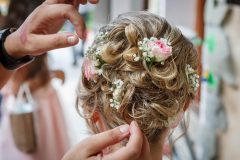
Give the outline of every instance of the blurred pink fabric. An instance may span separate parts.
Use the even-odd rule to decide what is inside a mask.
[[[63,113],[59,99],[55,89],[49,84],[41,88],[34,92],[33,97],[36,102],[37,102],[38,106],[35,117],[38,149],[36,153],[32,154],[27,154],[20,151],[15,147],[12,136],[9,120],[9,111],[6,110],[11,106],[11,101],[13,101],[13,96],[7,90],[3,91],[5,95],[3,107],[6,107],[3,114],[1,127],[0,132],[0,160],[60,160],[68,149],[69,147],[69,139],[67,134],[67,130],[65,124]]]

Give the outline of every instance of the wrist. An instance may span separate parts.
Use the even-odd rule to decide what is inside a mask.
[[[6,30],[2,30],[0,36],[0,61],[5,68],[9,70],[14,70],[21,67],[22,66],[33,61],[35,57],[29,56],[27,55],[25,56],[18,53],[21,53],[20,47],[21,49],[21,45],[17,40],[11,39],[14,34],[13,35],[14,30],[10,29],[4,29]],[[8,41],[6,43],[6,40],[8,37]],[[6,48],[7,46],[8,50]]]
[[[6,37],[4,44],[5,49],[9,56],[10,56],[16,59],[20,58],[24,56],[26,55],[21,54],[20,47],[21,49],[21,44],[19,42],[19,35],[18,37],[16,32],[14,32],[12,33]]]

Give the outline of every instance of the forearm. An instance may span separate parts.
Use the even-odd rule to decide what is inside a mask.
[[[17,48],[21,48],[19,42],[18,43],[18,38],[15,37],[17,36],[13,33],[9,35],[6,39],[4,43],[5,48],[8,53],[11,57],[16,58],[16,59],[22,56],[24,55],[18,55],[18,50],[15,49]],[[0,89],[5,85],[15,71],[16,70],[10,70],[6,69],[0,62]],[[0,54],[2,54],[1,52]]]
[[[15,70],[25,64],[21,64],[28,62],[25,58],[23,62],[21,57],[29,57],[29,58],[37,56],[50,50],[60,48],[72,46],[77,44],[80,38],[85,38],[84,34],[85,32],[85,26],[84,22],[77,9],[80,4],[84,4],[88,2],[97,4],[98,0],[75,0],[71,1],[67,0],[46,0],[43,4],[34,10],[31,14],[19,28],[18,30],[8,36],[5,41],[4,46],[7,52],[0,63],[0,89],[4,86],[14,72],[14,70],[8,70],[4,68],[15,69]],[[77,35],[73,33],[57,33],[67,19],[71,21],[75,28]],[[6,58],[6,54],[15,59],[10,61],[9,62],[9,58]],[[4,64],[5,68],[1,65]],[[16,58],[17,62],[14,61]],[[12,63],[5,63],[10,62]]]
[[[0,64],[0,89],[5,85],[11,76],[14,72],[15,71],[7,70]]]

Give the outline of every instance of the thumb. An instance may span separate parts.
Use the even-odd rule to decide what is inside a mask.
[[[62,160],[68,160],[87,159],[93,155],[97,155],[102,152],[101,151],[107,147],[119,142],[129,135],[130,131],[129,130],[129,125],[123,125],[114,129],[94,135],[82,141],[77,145],[68,151],[64,156]]]
[[[127,125],[123,125],[111,130],[97,134],[84,140],[83,144],[84,143],[88,144],[86,146],[87,155],[92,155],[96,154],[100,152],[107,147],[122,141],[124,138],[128,137],[130,133],[129,126],[129,125],[125,124]]]
[[[77,35],[70,33],[55,33],[57,34],[39,35],[34,35],[30,38],[32,39],[30,44],[29,45],[29,51],[27,52],[39,54],[46,52],[54,49],[63,48],[75,45],[79,42],[79,39]]]

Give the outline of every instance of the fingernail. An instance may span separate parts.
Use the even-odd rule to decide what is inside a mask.
[[[137,122],[136,121],[132,121],[130,125],[131,126],[130,129],[131,134],[132,133],[136,133],[139,127],[138,126]]]
[[[129,125],[125,124],[125,125],[120,126],[119,129],[122,133],[125,133],[129,131]]]
[[[131,124],[132,125],[134,125],[134,127],[138,127],[138,125],[136,121],[132,121]]]
[[[73,35],[67,37],[67,39],[68,43],[71,44],[75,44],[77,41],[77,37],[75,36],[71,36]]]

